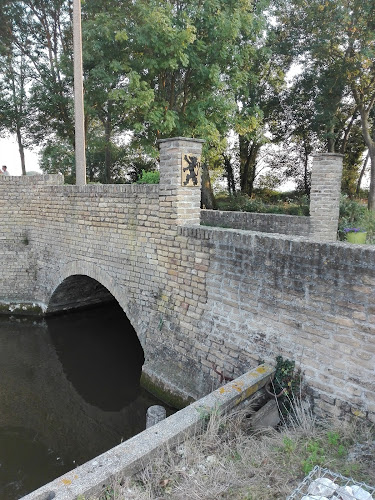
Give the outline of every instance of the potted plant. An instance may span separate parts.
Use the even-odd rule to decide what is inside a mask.
[[[346,240],[351,243],[362,244],[366,243],[367,233],[367,231],[361,227],[346,227],[343,229],[346,236]]]
[[[338,236],[341,241],[346,241],[352,243],[362,244],[365,243],[375,245],[375,212],[367,209],[363,202],[359,201],[351,200],[346,196],[342,196],[340,204],[340,214],[338,232]]]

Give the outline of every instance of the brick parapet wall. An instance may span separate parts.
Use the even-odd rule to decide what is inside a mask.
[[[375,421],[375,248],[367,246],[355,247],[342,243],[315,243],[302,238],[294,238],[278,235],[272,236],[240,231],[202,227],[198,229],[181,228],[179,232],[189,239],[196,238],[203,242],[203,252],[210,255],[206,286],[207,302],[200,326],[202,332],[214,332],[214,335],[201,335],[202,350],[210,348],[204,363],[209,370],[211,363],[217,363],[229,373],[237,374],[260,360],[274,361],[279,354],[296,361],[303,371],[305,379],[315,393],[317,413],[340,415],[349,412],[367,416],[370,420]]]
[[[300,236],[309,236],[311,231],[311,222],[310,217],[275,214],[270,214],[228,211],[206,210],[201,210],[201,224],[203,225],[263,232],[285,234]]]

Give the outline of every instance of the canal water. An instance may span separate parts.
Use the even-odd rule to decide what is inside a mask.
[[[139,383],[143,361],[143,352],[137,337],[126,316],[116,302],[93,309],[60,315],[41,320],[0,317],[0,500],[15,500],[145,429],[146,411],[149,406],[161,403],[141,387]]]

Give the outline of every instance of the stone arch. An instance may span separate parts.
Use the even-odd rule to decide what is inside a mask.
[[[48,297],[46,315],[51,341],[55,346],[66,375],[76,390],[87,402],[106,411],[118,411],[123,407],[121,403],[132,401],[138,393],[138,387],[145,358],[145,352],[139,335],[124,306],[127,306],[121,298],[120,290],[125,297],[123,285],[119,286],[117,281],[104,270],[95,264],[78,261],[72,261],[61,267],[59,272],[54,278]],[[72,314],[55,317],[55,313],[109,303],[103,310],[100,306],[84,316],[78,337],[70,322],[75,320]],[[128,380],[126,384],[118,384],[118,379],[111,379],[115,373],[121,372],[120,380]],[[81,379],[82,369],[86,374],[90,374],[89,379],[96,382],[88,385],[86,379]],[[105,390],[98,390],[104,379],[107,383]],[[126,317],[120,321],[121,309]],[[121,368],[117,371],[113,369],[114,365]],[[74,356],[70,355],[74,344]],[[88,344],[92,347],[91,351],[87,349]]]
[[[123,307],[119,299],[120,294],[116,283],[113,277],[102,269],[96,264],[83,261],[72,261],[65,264],[60,270],[59,274],[56,273],[56,279],[51,288],[52,288],[47,301],[47,313],[52,296],[63,281],[72,276],[79,275],[87,276],[95,280],[106,288],[111,294],[120,304]]]
[[[128,304],[123,298],[129,296],[126,289],[122,283],[120,286],[117,280],[107,272],[95,264],[89,262],[79,261],[72,261],[67,263],[61,268],[59,273],[56,274],[46,301],[46,313],[47,315],[60,310],[66,310],[70,308],[68,303],[66,307],[54,307],[53,300],[54,296],[59,288],[63,286],[64,282],[72,278],[81,276],[90,278],[107,290],[109,296],[113,297],[118,303],[135,329],[135,322]],[[139,333],[136,331],[137,335],[142,343]]]

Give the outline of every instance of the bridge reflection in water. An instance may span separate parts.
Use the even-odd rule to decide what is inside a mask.
[[[145,426],[145,416],[148,406],[161,403],[140,387],[139,381],[143,362],[143,352],[137,337],[126,316],[116,301],[109,304],[88,310],[53,316],[43,320],[12,318],[0,318],[0,499],[5,500],[14,500],[143,430]]]

